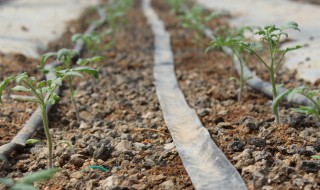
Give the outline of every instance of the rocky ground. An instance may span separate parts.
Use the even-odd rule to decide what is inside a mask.
[[[164,121],[155,92],[152,75],[153,59],[153,35],[140,8],[137,6],[127,14],[128,23],[116,35],[116,45],[110,50],[102,53],[107,59],[99,65],[100,80],[91,79],[78,80],[76,98],[83,124],[77,124],[75,114],[66,89],[61,92],[63,99],[51,110],[49,118],[51,131],[56,145],[54,152],[54,167],[62,168],[55,177],[48,182],[36,184],[43,189],[193,189],[191,182],[182,165]],[[290,104],[284,103],[281,107],[282,125],[276,125],[270,107],[271,101],[258,92],[246,87],[242,104],[238,103],[236,93],[237,83],[228,79],[233,76],[237,76],[230,59],[219,51],[212,51],[205,55],[204,50],[210,40],[204,39],[201,45],[194,40],[194,33],[181,27],[177,18],[163,0],[154,0],[154,6],[172,36],[172,42],[175,58],[177,78],[189,104],[196,110],[204,125],[209,131],[213,139],[239,171],[250,189],[320,189],[319,174],[320,162],[310,157],[320,152],[320,132],[318,124],[312,117],[294,113],[288,109]],[[0,177],[8,177],[17,178],[46,167],[46,147],[44,142],[13,153],[9,164],[1,164]],[[31,113],[35,105],[10,100],[15,105],[21,105],[21,108],[5,104],[1,114],[0,129],[10,134],[2,133],[1,144],[8,142]],[[71,45],[60,42],[68,42],[70,34],[86,27],[77,27],[81,20],[69,26],[78,28],[67,32],[63,38],[51,46],[52,51]],[[295,73],[288,73],[283,69],[278,80],[288,86],[293,85],[292,77]],[[212,21],[211,26],[216,28],[224,23],[227,18]],[[34,137],[45,141],[44,132],[40,129]],[[19,120],[8,120],[10,114],[19,114]],[[267,81],[268,77],[261,68],[259,74]],[[91,166],[100,166],[109,170],[90,169]],[[250,67],[255,70],[258,66],[250,59]],[[72,146],[65,144],[60,141],[68,141]],[[105,37],[105,44],[111,39]],[[103,31],[109,26],[105,26],[100,30]],[[302,80],[293,84],[302,84]],[[36,61],[31,62],[36,66]],[[2,74],[8,71],[2,70]]]

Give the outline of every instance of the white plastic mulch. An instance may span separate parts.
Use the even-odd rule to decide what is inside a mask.
[[[98,0],[11,0],[0,3],[0,52],[5,53],[21,53],[27,56],[35,57],[39,57],[39,51],[45,49],[49,42],[54,40],[61,36],[65,29],[68,21],[78,18],[85,7],[95,4]]]
[[[305,3],[301,3],[288,0],[211,0],[196,0],[202,5],[208,8],[216,10],[226,10],[230,12],[232,16],[230,23],[233,26],[264,26],[270,24],[282,25],[290,21],[294,21],[298,23],[302,32],[290,31],[289,36],[292,41],[285,44],[285,46],[290,46],[298,44],[305,46],[302,49],[292,52],[287,56],[285,65],[291,69],[297,69],[299,77],[313,82],[320,78],[320,10],[320,6]]]

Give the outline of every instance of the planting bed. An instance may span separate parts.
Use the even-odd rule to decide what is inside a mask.
[[[127,17],[128,23],[114,35],[116,43],[110,50],[101,53],[108,58],[99,64],[99,80],[89,79],[76,81],[76,99],[83,123],[78,124],[69,96],[69,91],[63,87],[61,94],[62,100],[53,107],[49,114],[49,123],[54,141],[54,167],[61,168],[54,178],[46,182],[35,184],[42,189],[194,189],[190,179],[183,166],[166,125],[156,94],[153,75],[154,53],[154,36],[137,1],[135,7],[129,10]],[[246,86],[242,104],[237,102],[237,83],[228,79],[237,75],[230,57],[217,50],[205,54],[204,51],[211,40],[204,38],[200,44],[195,41],[193,32],[180,26],[178,19],[164,0],[153,0],[152,4],[171,35],[171,42],[179,85],[189,104],[195,110],[214,141],[240,173],[249,189],[320,189],[320,162],[310,157],[320,152],[320,124],[312,117],[292,112],[287,102],[281,105],[281,119],[283,124],[275,124],[270,107],[272,101],[259,92]],[[39,129],[33,138],[40,139],[44,142],[28,146],[11,154],[8,164],[0,163],[0,178],[5,177],[18,178],[46,167],[47,159],[47,149],[43,130]],[[24,103],[5,98],[0,114],[0,145],[8,143],[32,113],[36,106],[32,103]],[[25,71],[34,74],[40,79],[42,75],[34,68],[40,61],[19,55],[0,55],[0,77]],[[86,14],[87,19],[84,23],[84,17],[73,23],[63,37],[50,45],[49,51],[55,51],[62,48],[71,48],[70,37],[72,33],[83,32],[88,25],[90,19],[98,17],[91,11]],[[307,83],[302,80],[294,80],[295,73],[282,69],[277,77],[278,83],[282,83],[287,87],[292,87]],[[256,71],[261,78],[268,81],[268,75],[254,58],[248,60],[249,68]],[[227,24],[228,18],[220,18],[210,22],[210,27],[214,28]],[[102,32],[108,29],[108,23],[98,30]],[[89,168],[93,166],[108,169],[108,171]],[[309,84],[313,88],[320,88],[319,83]],[[107,43],[111,40],[107,36],[102,42]],[[84,57],[90,56],[85,50]],[[17,65],[14,69],[11,64]]]

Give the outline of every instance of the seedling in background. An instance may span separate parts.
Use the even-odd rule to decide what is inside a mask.
[[[86,48],[91,55],[96,54],[100,55],[102,52],[107,50],[110,49],[113,44],[113,42],[112,41],[103,46],[100,44],[104,44],[103,40],[107,35],[111,34],[111,30],[107,30],[107,31],[103,33],[99,33],[85,34],[78,33],[73,35],[71,39],[73,43],[75,43],[79,40],[82,40],[86,47]]]
[[[298,45],[284,49],[280,49],[280,41],[282,37],[288,38],[288,34],[285,31],[289,29],[300,31],[296,22],[290,22],[280,27],[273,25],[266,26],[254,34],[261,36],[261,40],[267,44],[269,53],[269,59],[264,59],[262,54],[258,54],[259,48],[257,48],[257,43],[253,42],[253,43],[240,42],[239,45],[243,48],[251,53],[257,57],[261,63],[265,66],[269,73],[272,87],[273,100],[278,96],[275,77],[276,73],[282,64],[285,56],[289,52],[300,48],[303,46]],[[276,118],[276,122],[280,124],[279,111],[274,112]]]
[[[195,31],[195,38],[198,43],[202,44],[203,37],[203,33],[206,27],[205,25],[213,19],[216,18],[220,17],[226,14],[224,11],[220,12],[213,12],[210,14],[206,16],[204,12],[204,10],[201,6],[195,5],[197,6],[193,6],[190,10],[185,8],[180,18],[182,22],[182,27],[184,27]]]
[[[304,86],[294,88],[290,94],[288,94],[288,99],[292,99],[292,97],[296,94],[300,94],[304,96],[311,101],[314,106],[313,107],[309,106],[300,106],[302,107],[298,108],[291,109],[297,112],[303,113],[309,115],[314,115],[319,122],[320,120],[320,90],[309,90],[308,92],[308,87]]]
[[[249,77],[245,78],[244,76],[243,53],[244,49],[242,45],[241,47],[241,42],[245,39],[244,34],[244,30],[248,30],[252,32],[252,29],[249,27],[243,27],[239,29],[233,29],[227,30],[227,36],[225,37],[218,37],[214,40],[212,41],[210,46],[206,49],[206,52],[213,48],[218,48],[222,49],[224,47],[228,47],[231,49],[233,57],[237,57],[236,58],[239,62],[240,70],[240,74],[239,79],[235,78],[231,78],[231,79],[235,79],[239,82],[238,95],[238,102],[241,103],[243,90],[245,83],[253,77]]]
[[[63,76],[67,74],[66,78],[70,94],[71,100],[75,110],[77,121],[79,124],[81,121],[78,109],[75,101],[74,94],[74,90],[72,84],[72,80],[74,76],[84,77],[80,74],[80,72],[84,72],[95,77],[97,80],[98,78],[98,74],[96,70],[88,66],[78,67],[71,69],[72,65],[76,63],[78,61],[79,57],[78,53],[76,51],[64,49],[62,49],[57,52],[53,52],[45,54],[42,56],[41,61],[42,67],[46,63],[47,59],[51,57],[56,57],[56,58],[58,62],[63,63],[63,68],[66,70],[59,70],[59,68],[55,69],[58,76]],[[98,61],[102,60],[98,57],[91,58],[93,62],[94,61]],[[81,61],[84,62],[86,61]]]
[[[175,14],[179,14],[183,12],[182,7],[189,3],[191,1],[189,0],[167,0],[167,2],[172,8],[175,13]]]
[[[5,185],[9,190],[38,190],[40,189],[33,186],[34,182],[38,182],[50,179],[58,172],[58,169],[52,168],[50,169],[42,170],[28,175],[16,181],[10,178],[2,178],[0,179],[0,183]]]
[[[122,25],[126,23],[127,21],[124,17],[129,8],[133,6],[134,2],[133,0],[114,0],[107,4],[105,9],[106,11],[106,15],[109,25],[110,30],[111,28],[113,38],[112,38],[114,41],[114,36],[117,31],[119,25]]]

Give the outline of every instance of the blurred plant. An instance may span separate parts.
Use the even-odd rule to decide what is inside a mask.
[[[189,0],[167,0],[167,3],[170,5],[172,9],[175,13],[176,14],[184,13],[183,12],[183,7],[191,1]]]
[[[56,57],[57,61],[61,63],[63,63],[63,69],[66,69],[61,71],[61,67],[57,67],[55,70],[57,74],[59,77],[67,75],[66,76],[66,78],[69,90],[72,103],[74,107],[78,123],[82,122],[81,121],[78,109],[75,101],[74,94],[74,90],[72,84],[72,80],[74,76],[78,76],[83,78],[83,75],[80,74],[80,72],[84,72],[98,79],[98,72],[93,68],[86,66],[71,68],[72,64],[79,63],[82,65],[88,64],[86,63],[91,62],[96,62],[101,61],[101,57],[97,56],[92,58],[83,59],[79,59],[79,55],[78,52],[72,50],[62,49],[57,52],[52,52],[44,54],[41,59],[41,64],[43,68],[48,58],[52,57]]]
[[[285,31],[289,29],[300,31],[296,22],[291,22],[279,27],[272,25],[266,26],[255,33],[255,34],[260,36],[262,41],[266,43],[268,47],[269,55],[269,59],[267,60],[263,58],[263,54],[258,53],[261,48],[260,43],[253,42],[249,43],[245,42],[239,42],[239,46],[244,49],[248,51],[257,57],[260,62],[265,66],[269,73],[272,87],[273,100],[278,96],[275,75],[278,70],[283,63],[284,57],[288,52],[301,48],[302,46],[298,45],[284,49],[280,48],[281,43],[280,41],[283,37],[288,38],[288,34]],[[276,122],[280,124],[279,111],[274,112],[276,118]]]
[[[47,180],[53,177],[58,171],[58,169],[52,168],[50,169],[42,170],[28,175],[17,180],[16,181],[11,178],[2,178],[0,179],[0,183],[5,185],[9,190],[38,190],[39,188],[34,187],[33,183],[42,181]]]
[[[79,40],[83,41],[90,55],[100,55],[105,51],[109,49],[110,49],[113,44],[113,41],[110,42],[105,45],[102,46],[103,42],[104,43],[103,39],[113,31],[109,30],[105,31],[107,32],[100,33],[84,34],[78,33],[73,35],[71,39],[73,43],[75,43]]]
[[[288,96],[289,101],[295,94],[300,94],[304,96],[312,102],[313,106],[301,106],[298,108],[294,108],[291,110],[309,115],[314,115],[319,122],[320,120],[320,90],[308,90],[308,87],[306,86],[301,86],[291,90],[293,91],[291,91],[290,95],[289,93]]]
[[[241,47],[241,43],[245,38],[243,33],[247,30],[251,32],[253,31],[253,29],[249,27],[240,27],[242,28],[225,30],[226,34],[226,37],[217,37],[216,40],[213,40],[210,45],[206,50],[206,52],[212,49],[213,48],[218,48],[222,50],[224,46],[225,47],[229,47],[231,50],[233,56],[231,57],[236,57],[239,63],[240,74],[239,79],[237,78],[230,78],[236,80],[239,82],[238,95],[238,102],[241,103],[243,90],[245,83],[252,78],[251,76],[246,78],[244,76],[244,67],[243,63],[244,59],[243,54],[244,49],[242,45]]]

